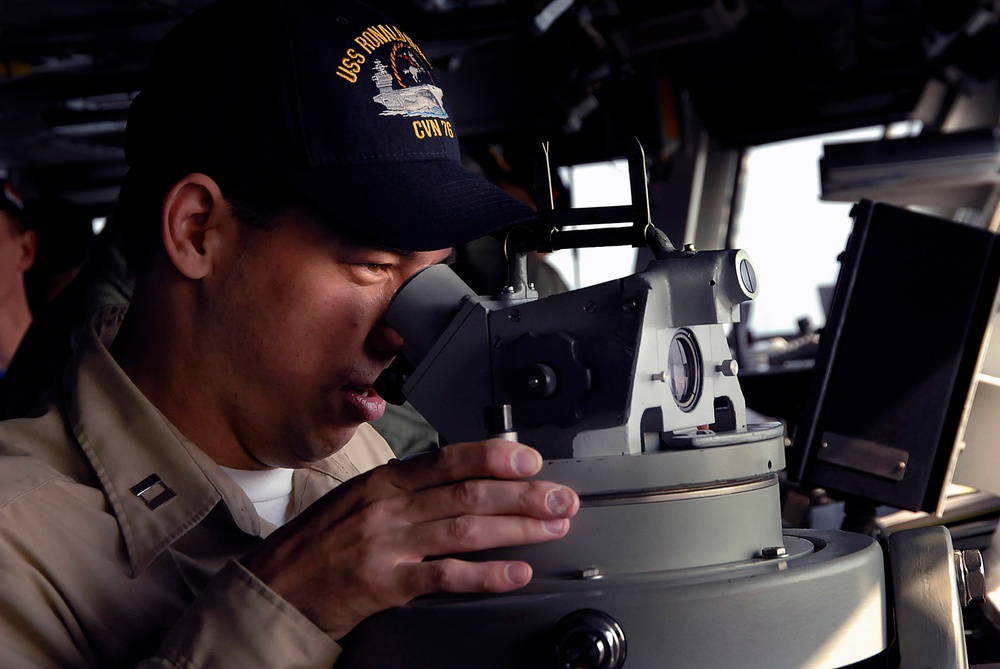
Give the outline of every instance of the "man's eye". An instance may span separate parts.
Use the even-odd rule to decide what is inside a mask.
[[[385,272],[389,268],[389,264],[373,263],[365,263],[364,266],[367,270],[376,273],[381,273]]]

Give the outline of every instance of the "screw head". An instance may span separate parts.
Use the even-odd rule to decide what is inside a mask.
[[[579,579],[592,580],[599,579],[603,577],[599,567],[588,567],[577,570],[575,577]]]

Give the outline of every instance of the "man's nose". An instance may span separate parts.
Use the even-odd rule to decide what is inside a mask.
[[[373,348],[380,353],[393,356],[398,354],[403,344],[403,338],[399,332],[383,321],[377,325],[372,334],[370,341]]]

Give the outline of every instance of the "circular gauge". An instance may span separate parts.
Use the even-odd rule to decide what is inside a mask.
[[[682,411],[692,411],[701,392],[702,382],[702,368],[699,351],[693,335],[687,330],[681,329],[674,336],[670,344],[668,355],[668,367],[671,390],[674,400]]]

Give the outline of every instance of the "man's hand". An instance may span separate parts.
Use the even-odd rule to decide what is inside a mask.
[[[547,541],[564,536],[580,504],[577,495],[567,488],[550,482],[516,480],[534,475],[541,469],[542,457],[530,447],[500,440],[450,445],[434,452],[381,466],[338,487],[269,537],[255,553],[243,561],[246,567],[335,639],[339,639],[372,613],[403,604],[418,596],[433,593],[502,593],[521,587],[531,579],[531,566],[519,561],[475,562],[452,558],[428,559],[437,556]]]

